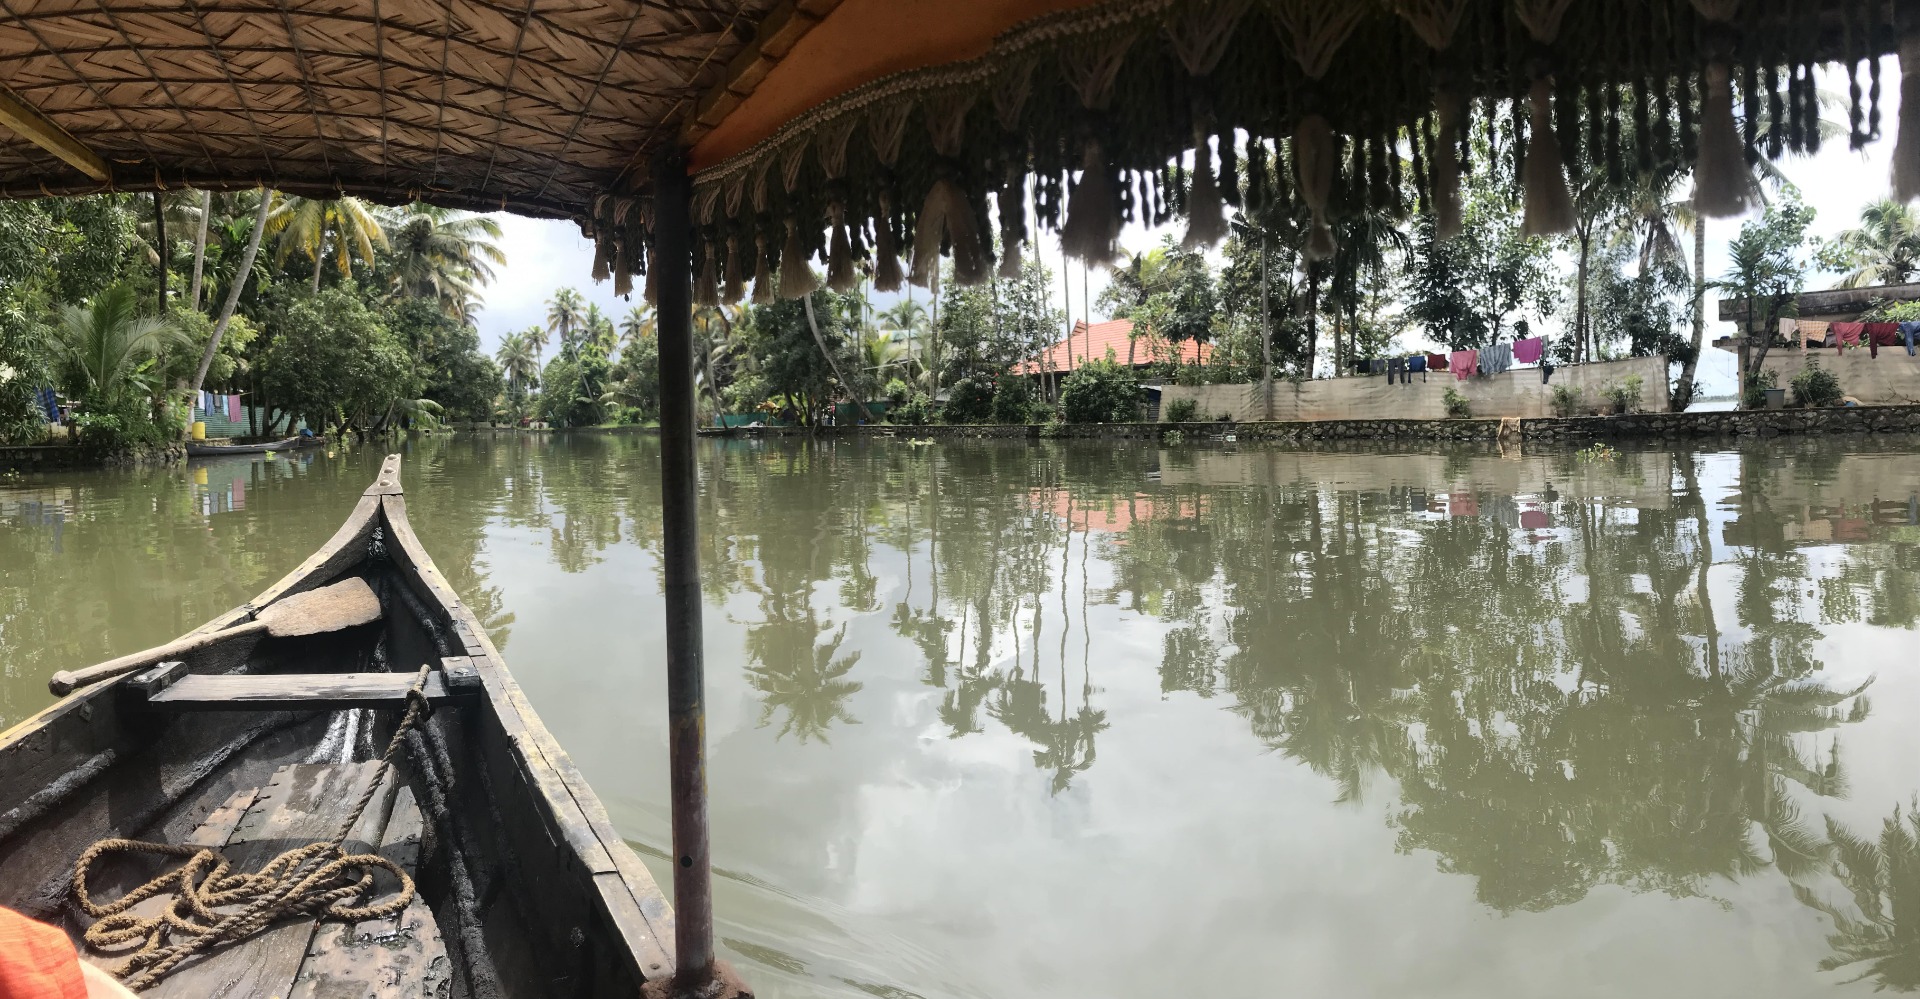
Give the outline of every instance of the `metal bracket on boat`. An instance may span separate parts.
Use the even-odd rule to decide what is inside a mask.
[[[451,656],[441,659],[441,669],[444,674],[446,687],[449,692],[479,692],[482,688],[482,682],[477,669],[471,658],[466,656]]]
[[[134,697],[141,700],[147,700],[188,674],[186,664],[182,661],[171,661],[160,663],[132,676],[125,684],[125,689]]]

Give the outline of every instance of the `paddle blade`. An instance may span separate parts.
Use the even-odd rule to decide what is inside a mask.
[[[256,615],[256,621],[266,624],[268,634],[274,637],[295,637],[334,632],[380,620],[383,612],[378,598],[364,580],[356,577],[325,587],[289,596],[266,607]]]

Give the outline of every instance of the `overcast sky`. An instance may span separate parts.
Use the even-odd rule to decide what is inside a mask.
[[[490,353],[505,333],[544,322],[547,301],[559,287],[573,286],[616,320],[639,301],[624,302],[614,295],[611,282],[595,284],[591,278],[593,251],[574,223],[500,216],[508,262],[485,292],[486,306],[480,317],[483,344]],[[1817,213],[1813,228],[1815,235],[1828,235],[1856,225],[1860,207],[1889,193],[1889,172],[1900,87],[1883,88],[1882,107],[1883,139],[1861,152],[1848,151],[1845,140],[1827,143],[1816,157],[1783,160],[1780,167]],[[1701,364],[1708,394],[1732,393],[1735,380],[1732,354],[1710,349]],[[1069,272],[1072,317],[1087,317],[1086,297],[1097,300],[1107,281],[1099,270],[1082,276],[1076,263]],[[1737,232],[1740,220],[1717,220],[1709,224],[1707,272],[1712,279],[1725,271],[1727,241]],[[1129,226],[1121,240],[1130,251],[1148,248],[1159,243],[1162,231]],[[1062,261],[1058,239],[1042,234],[1041,252],[1057,273]],[[1819,77],[1822,89],[1839,94],[1847,92],[1844,76],[1824,72]],[[1725,333],[1710,291],[1708,307],[1709,337]],[[1416,329],[1399,338],[1403,350],[1429,346]],[[1835,277],[1817,274],[1808,287],[1829,287]],[[1883,69],[1890,79],[1898,79],[1898,67],[1889,60]],[[880,307],[891,304],[893,296],[881,296]],[[1094,314],[1095,322],[1110,317]]]

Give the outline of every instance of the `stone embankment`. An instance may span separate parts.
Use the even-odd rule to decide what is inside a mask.
[[[20,472],[102,468],[119,468],[169,464],[186,460],[185,446],[176,443],[168,445],[143,445],[134,447],[107,449],[69,445],[0,446],[0,471],[16,471]]]
[[[1268,441],[1288,443],[1357,440],[1439,441],[1487,441],[1516,438],[1536,442],[1611,440],[1662,440],[1868,433],[1920,433],[1920,406],[1883,406],[1777,411],[1725,411],[1531,419],[1382,419],[1276,422],[1143,423],[982,426],[867,426],[863,427],[702,429],[701,434],[723,436],[879,436],[941,439],[1030,438],[1121,440],[1163,440],[1169,431],[1179,431],[1184,441],[1197,444],[1231,436],[1237,441]]]

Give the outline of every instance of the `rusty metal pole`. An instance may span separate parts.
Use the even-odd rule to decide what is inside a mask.
[[[701,594],[698,577],[695,394],[692,339],[690,189],[683,150],[669,147],[656,155],[653,164],[653,259],[660,373],[665,634],[667,656],[675,923],[676,983],[682,990],[704,987],[713,974],[713,929],[704,738],[704,689]]]

